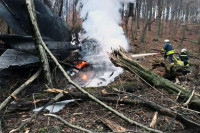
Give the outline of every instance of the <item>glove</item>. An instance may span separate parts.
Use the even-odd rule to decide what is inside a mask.
[[[161,52],[156,53],[159,55],[164,54]]]

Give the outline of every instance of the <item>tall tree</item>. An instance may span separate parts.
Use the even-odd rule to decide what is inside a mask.
[[[77,21],[77,13],[76,8],[78,1],[79,0],[74,0],[73,3],[73,13],[72,20],[72,24],[74,27]]]
[[[147,29],[149,25],[150,23],[151,25],[151,18],[149,14],[150,11],[151,13],[152,8],[151,4],[152,0],[144,0],[143,5],[144,5],[143,8],[144,11],[142,12],[144,12],[143,17],[143,23],[144,21],[142,32],[140,38],[140,42],[143,43],[146,41],[146,37]]]
[[[152,8],[153,4],[153,0],[149,0],[147,1],[149,4],[148,3],[149,15],[150,21],[152,18],[152,14],[153,16],[152,11],[153,6]],[[151,22],[148,27],[148,31],[151,31]]]
[[[136,12],[135,25],[133,32],[133,36],[132,34],[134,40],[138,39],[137,38],[137,32],[139,28],[140,12],[141,10],[141,5],[142,1],[140,0],[136,0]]]
[[[161,24],[162,10],[163,6],[162,3],[163,5],[163,0],[158,0],[157,3],[158,10],[158,14],[156,18],[157,26],[156,35],[154,40],[157,41],[158,41],[159,36],[160,34],[161,28]]]
[[[166,7],[167,5],[166,10],[166,17],[165,21],[168,22],[169,18],[170,10],[170,0],[167,0],[167,4]]]

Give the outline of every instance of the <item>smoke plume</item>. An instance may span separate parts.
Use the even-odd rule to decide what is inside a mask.
[[[109,59],[108,56],[107,52],[111,52],[111,48],[115,48],[113,49],[119,48],[119,46],[123,47],[127,51],[129,47],[128,45],[128,41],[125,36],[122,28],[120,25],[122,21],[121,20],[121,16],[120,9],[122,6],[122,2],[126,3],[130,2],[134,2],[136,0],[81,0],[78,4],[80,15],[84,21],[83,21],[82,25],[83,29],[87,32],[83,35],[85,39],[86,38],[88,37],[94,39],[98,41],[98,46],[92,53],[90,49],[85,56],[84,54],[84,59],[88,62],[92,64],[94,64],[95,70],[97,76],[87,85],[90,86],[104,86],[113,81],[116,76],[117,76],[124,71],[120,68],[114,66]],[[86,46],[90,47],[90,43]]]
[[[84,19],[83,25],[82,23],[83,28],[86,32],[85,37],[90,36],[88,37],[95,38],[100,43],[103,50],[102,52],[108,52],[113,48],[119,48],[121,45],[124,49],[128,50],[128,42],[124,34],[122,27],[120,26],[121,22],[121,15],[119,11],[122,6],[121,5],[122,2],[126,2],[126,3],[130,2],[134,2],[134,0],[81,0],[80,4],[82,5],[80,12],[81,17]]]

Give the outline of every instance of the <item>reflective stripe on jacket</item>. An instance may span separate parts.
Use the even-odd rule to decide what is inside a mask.
[[[188,54],[186,53],[181,53],[178,58],[179,59],[182,61],[188,61],[189,59]]]
[[[166,42],[162,50],[164,52],[168,55],[170,54],[174,54],[174,49],[172,45],[168,42],[167,44]]]

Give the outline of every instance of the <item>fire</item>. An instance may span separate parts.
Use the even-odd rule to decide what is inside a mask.
[[[80,63],[76,65],[76,67],[81,69],[83,67],[89,64],[85,61],[81,61]]]
[[[85,74],[83,74],[82,77],[83,80],[87,80],[88,78],[89,77]]]

